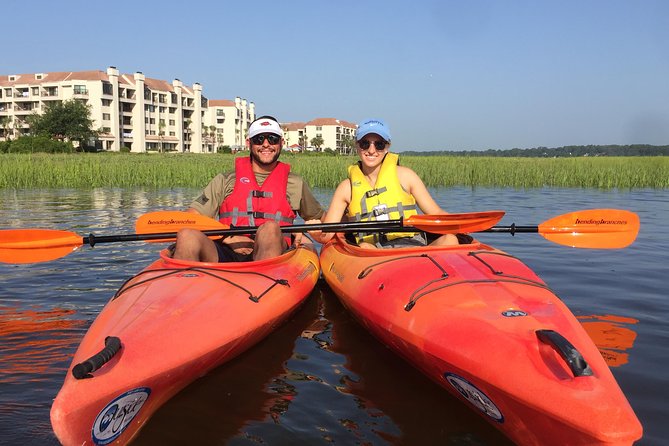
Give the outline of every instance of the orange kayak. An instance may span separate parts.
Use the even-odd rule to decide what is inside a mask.
[[[362,249],[348,244],[339,235],[321,249],[320,260],[324,278],[344,305],[379,339],[451,393],[462,400],[519,445],[629,445],[642,436],[642,426],[597,348],[579,322],[565,305],[534,272],[516,258],[479,242],[451,247],[425,247],[394,249]]]
[[[74,356],[71,368],[51,408],[51,423],[57,438],[65,445],[85,445],[126,444],[132,439],[155,411],[170,398],[194,380],[257,343],[294,312],[309,295],[317,282],[320,272],[317,254],[311,245],[304,245],[277,258],[255,262],[233,263],[204,263],[173,260],[162,251],[159,259],[123,285],[91,325]]]

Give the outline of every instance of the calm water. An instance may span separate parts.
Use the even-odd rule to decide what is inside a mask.
[[[428,380],[368,335],[345,311],[323,282],[318,285],[306,305],[287,323],[260,344],[191,385],[164,406],[147,425],[135,444],[266,444],[396,444],[501,445],[509,443],[473,411]],[[534,225],[562,213],[585,208],[625,208],[638,213],[642,223],[639,239],[627,249],[611,251],[579,250],[556,245],[535,234],[481,234],[477,237],[522,259],[535,270],[590,328],[619,383],[646,429],[641,445],[664,445],[669,437],[669,331],[666,320],[669,315],[669,301],[664,284],[669,271],[669,191],[604,191],[569,189],[518,190],[453,188],[431,190],[439,203],[450,212],[502,209],[508,214],[500,224]],[[41,445],[57,444],[49,423],[49,407],[61,384],[79,340],[102,307],[124,280],[149,263],[162,245],[143,243],[118,243],[87,248],[56,261],[30,265],[0,264],[0,444]],[[199,191],[191,189],[149,191],[141,190],[102,189],[90,191],[58,190],[0,191],[0,228],[44,228],[70,230],[80,235],[106,235],[132,233],[135,218],[148,211],[184,208]],[[319,196],[325,204],[331,192],[319,190]]]

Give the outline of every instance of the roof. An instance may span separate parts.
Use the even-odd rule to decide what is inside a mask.
[[[356,128],[357,125],[347,121],[341,120],[334,118],[317,118],[310,121],[305,124],[305,126],[340,126],[352,128]]]
[[[235,101],[231,100],[222,99],[214,100],[210,99],[209,101],[208,99],[208,106],[211,107],[234,107],[236,106]]]

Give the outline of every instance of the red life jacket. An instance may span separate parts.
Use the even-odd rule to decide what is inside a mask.
[[[282,225],[291,225],[296,215],[292,209],[286,195],[288,176],[290,169],[290,164],[278,162],[275,168],[264,181],[262,187],[258,186],[252,167],[250,157],[238,157],[235,163],[235,184],[232,192],[222,203],[219,212],[220,221],[224,224],[232,226],[260,226],[264,221],[273,220]],[[290,236],[285,238],[290,247],[291,241]]]

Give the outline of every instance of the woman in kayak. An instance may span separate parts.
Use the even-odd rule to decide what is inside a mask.
[[[389,153],[391,141],[389,128],[382,119],[369,119],[362,122],[356,130],[356,144],[360,162],[348,167],[348,178],[340,183],[336,189],[323,221],[324,223],[339,222],[346,216],[348,221],[377,221],[404,218],[417,214],[418,209],[427,214],[442,214],[446,213],[433,199],[420,177],[410,168],[398,165],[398,154]],[[433,237],[419,232],[413,233],[404,232],[386,233],[371,232],[354,234],[359,246],[367,248],[378,248],[420,245],[454,245],[459,243],[457,235],[449,234]],[[332,238],[334,234],[311,230],[310,235],[323,244]]]
[[[306,222],[318,221],[323,213],[322,207],[313,195],[308,185],[301,177],[290,170],[290,165],[278,161],[283,144],[283,131],[277,120],[270,116],[262,116],[253,121],[249,127],[247,141],[250,157],[236,157],[234,171],[226,174],[220,174],[211,180],[199,197],[191,203],[188,211],[202,214],[210,217],[219,216],[221,223],[231,226],[259,226],[255,236],[230,236],[220,240],[213,241],[197,229],[183,229],[178,232],[172,255],[177,259],[211,262],[250,261],[276,257],[286,251],[291,244],[291,239],[282,235],[280,226],[292,224],[294,217],[299,214]],[[302,234],[296,234],[293,244],[298,244]]]

